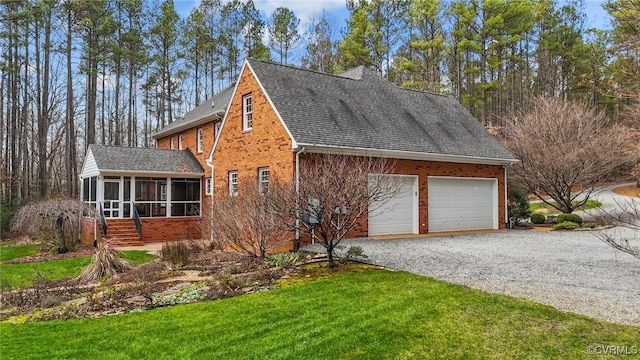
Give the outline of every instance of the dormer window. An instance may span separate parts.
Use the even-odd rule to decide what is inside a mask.
[[[252,94],[248,94],[243,96],[243,131],[251,130],[252,128],[252,115],[253,109]]]
[[[179,150],[183,150],[183,137],[181,133],[178,137],[178,144]]]
[[[175,149],[174,142],[174,138],[172,135],[170,138],[170,149]]]

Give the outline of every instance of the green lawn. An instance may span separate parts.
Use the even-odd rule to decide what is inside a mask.
[[[1,342],[0,352],[5,358],[132,359],[265,359],[273,358],[356,359],[491,358],[505,359],[526,358],[589,358],[588,346],[628,346],[629,351],[640,344],[640,328],[607,323],[572,314],[560,312],[550,307],[501,295],[494,295],[403,272],[369,270],[338,275],[276,290],[227,299],[99,318],[19,324],[0,323]]]
[[[542,202],[534,202],[530,204],[530,210],[533,212],[539,209],[551,209],[550,213],[561,213],[547,204]],[[586,204],[577,210],[585,210],[597,208],[603,205],[601,202],[596,200],[589,199]],[[557,202],[553,201],[552,200],[551,204],[557,205]],[[575,201],[572,203],[576,203],[579,201]]]
[[[23,245],[19,246],[13,246],[9,243],[5,243],[0,246],[0,262],[10,260],[12,259],[30,255],[37,254],[39,250],[43,245],[39,244]]]
[[[12,288],[19,288],[31,285],[39,278],[50,280],[57,280],[72,277],[79,275],[90,262],[91,256],[54,260],[43,262],[4,264],[0,264],[0,292]],[[155,256],[149,254],[144,251],[139,250],[123,251],[123,257],[136,265],[152,260]],[[11,247],[2,247],[3,255],[5,250],[13,248]],[[14,248],[24,248],[27,246],[20,246]],[[15,250],[16,253],[23,250]],[[11,258],[19,257],[18,255]]]

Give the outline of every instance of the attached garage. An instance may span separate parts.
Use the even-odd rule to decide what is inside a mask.
[[[497,179],[445,177],[428,177],[428,216],[429,232],[436,232],[491,229],[498,229],[498,184]]]
[[[381,235],[402,234],[418,234],[418,196],[417,191],[418,177],[410,175],[383,175],[389,176],[398,187],[399,191],[387,202],[380,204],[373,203],[369,208],[368,227],[369,236]]]

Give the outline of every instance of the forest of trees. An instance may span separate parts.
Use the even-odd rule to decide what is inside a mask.
[[[173,0],[1,0],[0,9],[0,202],[11,202],[57,195],[77,196],[79,171],[88,143],[134,146],[153,146],[151,134],[182,116],[185,112],[235,81],[246,56],[333,73],[364,64],[399,86],[455,96],[483,125],[502,125],[507,114],[526,108],[530,100],[540,96],[583,101],[606,113],[612,121],[619,121],[622,111],[640,100],[640,0],[612,0],[604,5],[612,23],[610,30],[588,29],[581,1],[558,2],[553,0],[346,0],[349,17],[343,25],[322,12],[303,24],[289,8],[279,8],[270,14],[262,14],[251,0],[205,0],[184,19],[179,16]]]

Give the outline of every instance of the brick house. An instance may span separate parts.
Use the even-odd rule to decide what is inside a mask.
[[[338,75],[331,75],[248,58],[244,65],[235,86],[222,92],[154,135],[159,148],[177,151],[191,151],[203,169],[200,206],[207,206],[214,193],[234,190],[239,181],[268,182],[270,177],[292,180],[296,179],[296,170],[308,155],[314,153],[331,153],[354,156],[368,156],[395,159],[397,164],[393,177],[407,189],[395,196],[387,206],[368,214],[355,235],[421,234],[448,231],[504,228],[506,220],[506,188],[507,166],[517,160],[492,136],[452,97],[399,88],[383,79],[365,67],[358,67]]]

